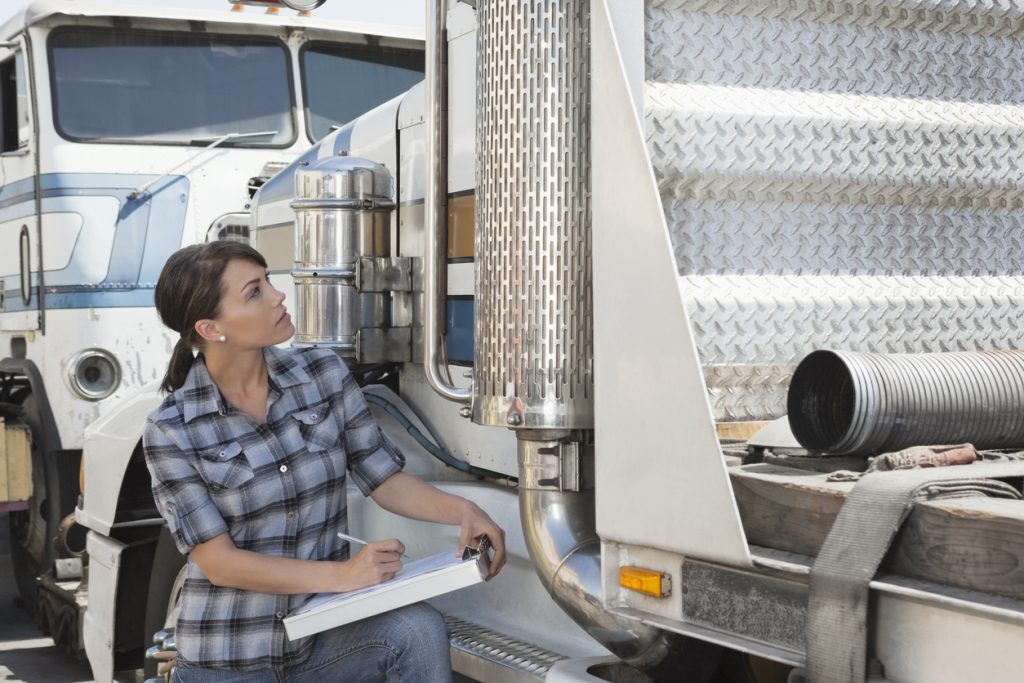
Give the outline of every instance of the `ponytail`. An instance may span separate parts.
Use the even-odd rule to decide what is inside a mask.
[[[161,389],[168,393],[175,391],[183,385],[194,361],[193,352],[191,346],[184,337],[181,337],[175,345],[167,370],[161,385]]]
[[[181,336],[173,349],[169,365],[161,386],[164,391],[170,393],[182,387],[194,362],[193,346],[202,348],[202,340],[195,332],[195,323],[200,320],[217,317],[222,295],[222,275],[228,263],[234,259],[246,260],[266,268],[268,264],[260,253],[246,244],[232,241],[216,241],[185,247],[172,254],[165,264],[155,287],[154,302],[163,324]]]

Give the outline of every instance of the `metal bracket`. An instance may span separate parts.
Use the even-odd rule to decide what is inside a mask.
[[[584,488],[580,460],[581,450],[578,442],[565,440],[553,442],[520,440],[520,449],[523,454],[521,487],[537,490],[550,490],[579,492]]]
[[[81,579],[83,575],[83,563],[80,557],[72,558],[59,558],[55,560],[54,569],[54,574],[57,581],[67,581]]]
[[[361,328],[356,335],[356,358],[362,363],[387,362],[411,362],[412,348],[411,328]]]
[[[371,292],[406,291],[412,291],[412,259],[405,257],[360,257],[356,264],[356,287],[358,291],[365,293]]]
[[[580,461],[580,451],[578,442],[571,441],[569,442],[562,442],[559,455],[560,469],[560,490],[577,492],[581,490]]]

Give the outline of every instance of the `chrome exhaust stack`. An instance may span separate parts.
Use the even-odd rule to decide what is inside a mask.
[[[593,313],[591,263],[589,2],[582,0],[480,0],[477,5],[476,290],[473,381],[471,415],[476,424],[514,428],[518,437],[521,519],[527,546],[538,575],[557,604],[596,640],[627,662],[649,670],[667,657],[674,637],[639,622],[614,616],[603,609],[600,543],[596,533],[593,476],[594,384],[593,372]]]
[[[581,0],[489,0],[478,3],[477,63],[476,284],[473,420],[480,424],[527,429],[593,429],[594,410],[589,137],[589,3]]]

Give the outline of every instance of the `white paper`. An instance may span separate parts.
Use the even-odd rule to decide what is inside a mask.
[[[474,562],[475,558],[464,560],[457,556],[455,549],[447,551],[413,561],[405,565],[393,578],[388,581],[352,591],[341,593],[321,593],[314,596],[302,606],[291,612],[292,616],[302,614],[349,599],[362,594],[378,590],[398,582],[436,572],[467,562]]]

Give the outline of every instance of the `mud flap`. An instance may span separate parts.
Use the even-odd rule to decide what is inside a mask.
[[[90,531],[87,537],[87,550],[89,558],[89,599],[84,619],[82,635],[88,660],[92,669],[94,680],[98,683],[112,683],[114,672],[114,637],[117,591],[122,553],[126,547],[123,543]]]

